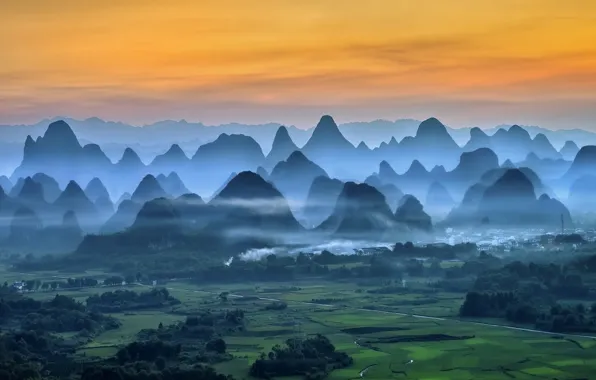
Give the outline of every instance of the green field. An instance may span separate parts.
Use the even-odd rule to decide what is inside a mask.
[[[103,333],[78,351],[79,355],[103,357],[113,355],[119,347],[134,340],[139,330],[182,320],[195,311],[207,309],[240,308],[246,311],[247,325],[246,332],[224,337],[234,360],[215,365],[217,371],[233,375],[238,379],[248,379],[248,368],[261,352],[268,352],[273,345],[281,343],[291,337],[320,333],[329,337],[337,349],[349,353],[354,359],[354,364],[349,368],[333,371],[329,379],[435,379],[439,380],[494,379],[590,379],[596,371],[596,340],[573,336],[562,337],[544,333],[520,331],[497,326],[486,326],[456,319],[463,295],[456,293],[432,292],[426,283],[409,283],[401,293],[381,294],[367,292],[382,286],[329,282],[267,283],[200,286],[184,282],[170,282],[167,287],[171,295],[181,300],[182,304],[167,310],[111,314],[123,322],[119,329]],[[70,291],[61,289],[60,294],[72,296],[81,301],[92,294],[109,290],[104,287]],[[283,311],[263,310],[273,300],[284,300],[289,306]],[[30,293],[33,298],[53,297],[53,292]],[[222,292],[229,292],[228,302],[224,302],[217,296]],[[132,286],[132,290],[147,290],[140,286]],[[59,274],[44,273],[49,279]]]

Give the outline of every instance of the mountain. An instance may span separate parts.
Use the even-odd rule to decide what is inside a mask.
[[[40,184],[43,188],[44,198],[46,202],[51,203],[55,201],[58,197],[62,191],[57,181],[53,178],[49,176],[44,173],[37,173],[31,178],[36,182]]]
[[[194,227],[204,226],[206,222],[206,210],[205,203],[199,195],[192,193],[186,193],[173,200],[173,204],[181,218],[182,223],[187,226]]]
[[[400,143],[399,148],[401,153],[404,158],[420,161],[425,166],[432,167],[439,162],[446,167],[453,168],[456,164],[462,150],[453,139],[443,124],[435,118],[430,118],[420,123],[416,135],[412,138],[404,138]]]
[[[433,179],[431,175],[419,160],[414,160],[407,171],[399,177],[398,186],[401,189],[406,193],[425,196]]]
[[[117,171],[134,172],[139,172],[145,169],[145,165],[142,161],[137,153],[133,149],[128,147],[124,151],[119,161],[115,163]]]
[[[269,177],[269,181],[274,184],[276,188],[280,190],[285,197],[293,201],[302,202],[306,199],[310,187],[315,178],[322,176],[328,176],[326,172],[322,168],[311,161],[300,151],[295,151],[284,161],[279,162],[273,169]]]
[[[403,197],[395,213],[395,219],[398,223],[402,223],[412,230],[418,230],[428,232],[432,231],[432,221],[430,216],[424,212],[423,206],[416,197],[408,194]]]
[[[379,167],[378,177],[381,181],[383,183],[395,184],[399,183],[399,176],[387,161],[384,160],[380,162]]]
[[[570,167],[566,173],[563,177],[562,180],[568,184],[572,183],[579,178],[585,175],[596,175],[596,146],[587,145],[581,148],[575,157]]]
[[[94,177],[87,185],[84,191],[87,196],[92,202],[96,202],[99,198],[105,198],[110,199],[110,196],[106,188],[102,182],[98,177]]]
[[[27,177],[21,181],[18,181],[13,190],[19,192],[14,196],[11,192],[11,197],[16,197],[16,200],[29,206],[36,204],[46,204],[44,195],[43,186],[39,183],[35,181],[30,177]]]
[[[514,165],[510,159],[508,159],[504,161],[504,162],[500,167],[504,169],[512,169],[518,167],[515,164]]]
[[[56,200],[53,204],[63,215],[69,211],[75,212],[84,230],[94,229],[98,227],[97,214],[97,210],[94,204],[86,195],[80,186],[74,181],[70,181],[65,189]]]
[[[95,200],[94,205],[99,215],[100,224],[102,224],[114,214],[114,205],[110,198],[106,196],[101,196]]]
[[[479,204],[477,218],[479,220],[488,220],[491,225],[503,226],[538,225],[558,226],[560,223],[553,223],[554,220],[560,221],[561,208],[559,202],[555,203],[541,196],[542,201],[537,201],[533,183],[521,169],[508,169],[497,181],[486,189]]]
[[[12,188],[12,182],[6,176],[2,175],[1,177],[0,175],[0,186],[4,192],[5,193],[9,193]]]
[[[256,170],[257,167],[262,165],[265,159],[261,148],[255,140],[249,137],[242,135],[233,135],[221,134],[215,141],[206,144],[199,147],[192,159],[192,170],[196,173],[200,173],[200,176],[187,177],[183,178],[186,184],[193,189],[199,189],[201,194],[212,194],[231,173],[252,170]]]
[[[398,187],[391,183],[387,183],[382,185],[374,186],[385,196],[386,202],[391,210],[395,210],[398,206],[401,199],[403,198],[404,194]]]
[[[172,229],[176,230],[182,227],[182,219],[179,212],[170,199],[162,198],[157,198],[149,201],[144,204],[139,211],[131,228],[134,229],[159,229],[159,234],[163,234],[165,229]]]
[[[354,237],[381,238],[385,232],[395,227],[395,223],[394,216],[387,204],[384,195],[377,189],[367,184],[357,184],[353,182],[348,182],[344,184],[342,191],[339,196],[333,212],[317,229],[337,236]]]
[[[303,211],[304,219],[306,220],[305,224],[311,228],[319,225],[331,215],[336,205],[339,195],[343,189],[344,183],[337,179],[332,179],[325,175],[316,177],[312,182],[310,186]]]
[[[444,217],[450,212],[455,205],[455,202],[451,196],[448,191],[441,183],[435,181],[430,185],[428,193],[426,197],[425,206],[430,213],[440,217]]]
[[[17,209],[12,218],[10,229],[10,234],[8,240],[10,245],[24,245],[29,244],[34,241],[43,226],[41,221],[34,211],[26,207],[21,207]]]
[[[123,231],[131,226],[134,222],[138,213],[143,205],[129,200],[123,200],[119,205],[116,213],[109,218],[100,229],[100,234],[111,234]]]
[[[141,181],[131,196],[131,200],[137,203],[143,204],[153,199],[160,198],[167,198],[169,194],[167,194],[154,176],[148,173]]]
[[[491,170],[499,168],[498,156],[490,148],[479,148],[472,151],[468,151],[461,154],[458,165],[450,172],[445,176],[444,185],[455,198],[460,199],[468,188],[475,183],[479,181],[483,174]]]
[[[477,150],[482,148],[486,148],[490,147],[491,141],[490,143],[490,138],[484,131],[477,127],[475,127],[470,129],[470,137],[468,141],[464,146],[463,149],[465,152],[469,152]]]
[[[574,160],[579,150],[578,146],[572,141],[566,141],[564,145],[559,152],[564,160],[570,161]]]
[[[299,149],[292,140],[290,136],[286,127],[280,126],[275,135],[272,146],[271,150],[267,156],[264,164],[264,168],[269,171],[280,162],[285,160],[294,152],[299,150]]]
[[[547,180],[554,179],[558,179],[566,173],[571,166],[571,162],[560,159],[562,158],[557,159],[545,158],[541,159],[536,153],[532,152],[528,154],[525,160],[516,164],[517,167],[526,167],[532,169],[541,178]]]
[[[479,205],[488,186],[480,182],[469,187],[465,193],[463,199],[459,205],[451,210],[442,224],[448,226],[457,226],[470,224],[477,225],[481,222],[476,215]]]
[[[487,186],[489,186],[493,184],[506,173],[511,170],[515,169],[521,171],[525,177],[529,179],[533,186],[536,194],[541,194],[545,193],[553,196],[552,190],[544,184],[539,176],[532,169],[525,167],[520,167],[511,169],[505,168],[501,168],[490,170],[483,174],[483,175],[479,181]]]
[[[269,174],[266,169],[265,169],[261,166],[260,165],[257,169],[256,173],[260,175],[263,179],[268,180],[269,178]]]
[[[275,233],[300,232],[303,228],[297,221],[291,211],[288,203],[281,193],[270,183],[254,172],[244,171],[235,176],[228,183],[208,204],[210,222],[206,229],[227,236],[231,239],[238,238],[257,237],[274,240],[276,239]]]
[[[171,172],[167,177],[162,174],[158,175],[156,179],[165,192],[171,197],[178,197],[184,194],[190,193],[176,172]]]
[[[174,170],[185,170],[190,161],[182,149],[179,144],[173,144],[168,151],[163,154],[156,156],[149,166],[151,172],[157,174],[161,174],[170,172]]]
[[[450,172],[450,180],[466,183],[477,182],[483,174],[488,171],[494,169],[499,168],[498,156],[489,148],[479,148],[472,151],[468,151],[461,154],[458,164],[454,170]]]
[[[83,149],[76,136],[68,124],[64,120],[59,120],[49,124],[44,134],[35,140],[31,136],[27,136],[24,147],[23,154],[23,159],[19,167],[15,169],[12,178],[15,179],[21,177],[30,176],[36,173],[44,173],[54,178],[60,183],[65,183],[72,179],[79,179],[89,174],[90,170],[98,169],[95,167],[91,168],[89,165],[92,161],[86,156],[90,149]]]
[[[129,191],[147,174],[148,170],[146,166],[141,160],[138,154],[131,148],[127,147],[124,151],[121,157],[113,166],[109,175],[103,181],[107,188],[110,194],[116,195]]]
[[[532,152],[534,153],[539,157],[543,159],[560,159],[561,155],[552,145],[546,136],[542,133],[538,133],[531,142],[533,142],[532,147]]]
[[[568,200],[567,203],[570,209],[576,214],[581,214],[585,213],[596,212],[596,197],[594,196],[596,193],[596,175],[584,175],[574,181],[569,190]]]
[[[324,115],[320,120],[306,144],[302,148],[302,152],[311,160],[317,163],[329,173],[342,177],[346,177],[350,175],[350,170],[348,170],[346,165],[351,166],[352,172],[360,171],[359,166],[352,166],[349,164],[355,164],[356,152],[356,148],[343,136],[333,118],[328,115]]]

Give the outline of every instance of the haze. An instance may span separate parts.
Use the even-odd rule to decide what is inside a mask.
[[[596,53],[593,42],[596,38],[596,4],[591,1],[437,1],[300,1],[262,0],[254,3],[240,0],[151,2],[147,1],[0,1],[4,18],[0,28],[3,57],[0,67],[0,122],[7,124],[36,122],[45,117],[64,115],[83,118],[93,116],[139,124],[168,118],[196,120],[214,124],[235,121],[253,123],[276,121],[310,128],[324,112],[336,114],[339,122],[404,117],[423,119],[433,114],[451,126],[492,126],[503,123],[515,123],[555,128],[595,129],[592,119],[596,118]]]

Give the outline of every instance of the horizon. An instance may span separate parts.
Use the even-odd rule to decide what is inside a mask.
[[[592,42],[596,39],[595,4],[586,0],[525,2],[509,1],[494,3],[467,1],[451,3],[429,0],[412,4],[378,0],[365,7],[354,1],[304,2],[298,7],[290,2],[263,1],[253,5],[239,0],[194,2],[182,0],[157,4],[144,1],[88,3],[66,0],[56,6],[51,2],[8,2],[3,8],[6,14],[0,33],[7,45],[0,75],[0,121],[11,124],[29,124],[53,114],[67,114],[81,120],[96,115],[137,125],[168,119],[200,120],[207,124],[223,124],[236,121],[255,125],[277,119],[302,128],[315,124],[320,114],[338,115],[338,123],[355,120],[411,118],[421,120],[432,114],[447,125],[488,128],[501,124],[536,125],[551,129],[595,129],[596,109],[595,79],[596,55]]]
[[[251,127],[260,127],[268,125],[277,125],[289,128],[296,128],[300,130],[307,131],[315,128],[321,117],[330,115],[339,127],[350,124],[369,124],[377,122],[383,122],[396,123],[402,121],[410,121],[420,123],[431,118],[435,118],[441,122],[446,128],[456,130],[462,130],[475,128],[479,128],[486,131],[490,130],[503,128],[507,129],[515,125],[525,128],[535,128],[546,129],[553,132],[562,131],[572,131],[577,130],[589,132],[595,132],[588,129],[580,128],[550,128],[539,125],[530,125],[504,122],[485,126],[478,126],[474,125],[470,126],[456,126],[445,123],[439,118],[434,116],[429,116],[422,119],[418,119],[406,117],[399,117],[395,119],[378,118],[363,120],[348,120],[340,122],[335,116],[327,113],[322,115],[314,123],[302,126],[280,122],[275,120],[265,121],[258,123],[247,123],[240,121],[230,121],[214,124],[210,124],[200,120],[178,119],[157,119],[147,123],[137,124],[121,120],[105,118],[97,116],[93,116],[82,118],[64,115],[47,117],[28,123],[5,123],[0,120],[0,127],[29,127],[45,123],[49,124],[53,122],[62,120],[68,122],[68,120],[79,122],[89,122],[95,119],[101,122],[106,123],[123,124],[127,126],[138,128],[150,127],[163,122],[183,123],[201,125],[207,127],[224,127],[233,125],[237,125]]]

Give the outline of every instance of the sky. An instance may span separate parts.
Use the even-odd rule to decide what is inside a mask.
[[[596,1],[590,0],[155,0],[0,0],[2,19],[0,31],[0,124],[32,123],[51,116],[92,117],[142,124],[165,119],[200,121],[210,124],[276,122],[310,128],[324,114],[331,114],[339,122],[385,119],[437,117],[450,127],[490,127],[500,124],[538,125],[554,129],[582,128],[596,131]]]

